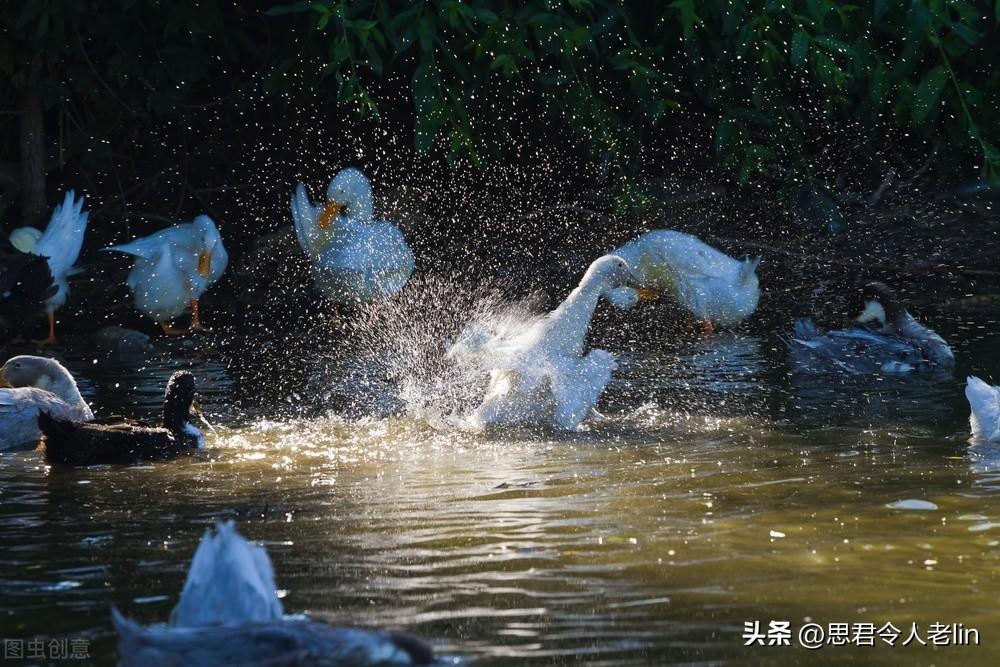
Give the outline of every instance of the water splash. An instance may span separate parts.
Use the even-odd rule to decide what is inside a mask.
[[[439,430],[468,427],[467,416],[481,401],[489,380],[488,373],[481,364],[468,363],[463,350],[470,349],[474,338],[506,335],[525,330],[538,320],[538,295],[520,299],[510,298],[513,285],[494,282],[479,287],[441,276],[429,275],[413,279],[400,294],[386,302],[363,307],[345,327],[353,343],[347,357],[341,359],[338,368],[345,374],[336,380],[345,391],[352,392],[354,408],[370,408],[372,399],[396,412],[421,420]]]

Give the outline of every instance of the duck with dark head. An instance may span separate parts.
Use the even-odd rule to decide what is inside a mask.
[[[884,282],[874,281],[866,284],[861,290],[861,307],[857,322],[874,329],[880,333],[897,336],[911,343],[920,349],[927,361],[938,368],[952,368],[955,363],[954,354],[945,340],[934,331],[918,322],[903,305],[895,291]]]
[[[810,319],[798,320],[794,326],[794,334],[787,339],[793,371],[800,373],[892,374],[897,375],[915,371],[952,370],[955,362],[953,353],[943,338],[933,331],[917,322],[902,304],[894,290],[883,282],[869,282],[858,291],[858,314],[850,326],[840,330],[820,331]]]
[[[48,462],[74,466],[81,466],[101,464],[130,464],[139,462],[170,459],[205,447],[204,438],[192,422],[191,414],[195,393],[195,378],[190,372],[180,371],[173,374],[167,385],[163,406],[163,426],[153,427],[141,422],[124,419],[79,423],[65,420],[44,412],[40,413],[38,421],[43,437],[41,448]]]

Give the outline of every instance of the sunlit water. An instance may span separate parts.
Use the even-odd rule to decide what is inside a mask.
[[[994,322],[962,322],[944,330],[956,345],[961,365],[954,377],[841,386],[789,376],[778,337],[723,334],[707,340],[675,341],[660,336],[627,345],[620,370],[600,406],[607,419],[578,434],[523,432],[475,435],[403,414],[357,419],[327,413],[315,379],[303,378],[296,391],[268,392],[268,382],[244,371],[266,357],[274,377],[281,375],[284,350],[249,355],[226,366],[212,354],[171,349],[141,364],[111,364],[68,352],[85,394],[101,412],[155,413],[166,376],[177,367],[194,367],[206,410],[219,425],[208,456],[146,466],[50,470],[34,452],[0,454],[0,587],[3,637],[86,637],[101,664],[116,659],[108,612],[113,605],[144,622],[164,621],[177,598],[194,546],[215,519],[236,517],[244,534],[268,546],[286,610],[337,622],[401,628],[431,639],[441,653],[476,665],[586,664],[591,665],[716,664],[753,658],[764,663],[996,665],[1000,650],[1000,447],[969,446],[962,384],[967,370],[1000,380]],[[981,647],[947,647],[742,647],[745,621],[787,620],[795,630],[809,619],[819,623],[891,622],[906,634],[911,624],[958,623],[980,630]],[[302,408],[310,417],[274,419]]]

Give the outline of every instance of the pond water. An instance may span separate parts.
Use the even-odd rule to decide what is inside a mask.
[[[889,378],[848,386],[789,376],[781,341],[774,335],[722,334],[705,340],[662,337],[627,343],[621,368],[601,403],[606,419],[575,435],[529,431],[484,435],[435,426],[416,416],[351,418],[325,413],[324,398],[306,378],[296,391],[273,392],[267,379],[244,371],[268,354],[271,369],[286,351],[259,352],[224,364],[210,353],[173,346],[139,364],[110,364],[69,348],[64,355],[98,412],[155,413],[166,377],[177,367],[194,367],[204,407],[217,428],[206,457],[138,467],[48,468],[34,451],[0,454],[0,637],[87,638],[97,663],[113,664],[116,644],[108,613],[112,605],[142,622],[165,621],[179,593],[192,552],[203,532],[217,518],[237,518],[241,532],[269,548],[286,610],[336,622],[403,628],[432,640],[440,653],[474,665],[581,665],[719,664],[747,660],[778,664],[998,664],[1000,645],[1000,447],[970,446],[963,386],[967,370],[1000,380],[997,323],[963,316],[931,321],[954,342],[961,364],[954,377],[907,381]],[[895,647],[827,645],[813,652],[795,645],[797,629],[806,623],[891,623],[903,632]],[[979,630],[980,647],[900,645],[915,622],[923,637],[936,621]],[[744,623],[790,621],[794,646],[744,648]]]

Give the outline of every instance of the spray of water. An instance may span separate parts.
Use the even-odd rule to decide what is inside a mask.
[[[435,428],[448,429],[467,426],[467,416],[481,401],[489,380],[487,368],[483,364],[469,363],[464,351],[472,349],[476,338],[506,335],[529,328],[538,318],[538,297],[515,299],[508,297],[511,286],[498,283],[477,287],[440,276],[429,275],[414,278],[399,295],[388,301],[362,307],[346,325],[349,339],[353,341],[349,353],[337,363],[343,374],[336,380],[345,390],[370,403],[372,385],[378,385],[381,391],[390,395],[394,410],[426,422]]]

